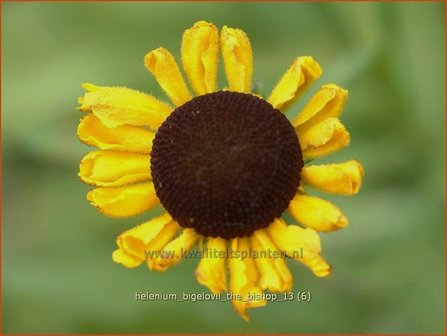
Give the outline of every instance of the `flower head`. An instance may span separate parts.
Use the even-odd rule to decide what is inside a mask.
[[[85,84],[86,93],[79,99],[80,110],[86,113],[78,128],[79,140],[100,149],[89,153],[81,160],[79,175],[84,182],[94,186],[86,198],[105,215],[116,217],[134,216],[160,205],[165,209],[164,214],[120,234],[112,256],[114,261],[130,269],[145,263],[152,270],[163,271],[187,257],[189,252],[199,252],[200,260],[195,273],[197,281],[214,293],[231,292],[234,310],[248,321],[247,309],[266,305],[263,291],[288,292],[292,286],[292,277],[284,260],[286,255],[306,265],[318,278],[330,275],[331,267],[322,257],[318,231],[327,232],[344,227],[349,223],[341,211],[328,201],[307,194],[307,188],[312,187],[332,194],[351,195],[358,193],[363,173],[361,163],[353,160],[341,163],[322,165],[308,165],[304,163],[336,152],[349,144],[349,134],[339,119],[348,92],[334,84],[323,85],[291,123],[283,114],[322,73],[320,65],[311,57],[297,57],[286,71],[267,99],[251,93],[253,60],[250,42],[244,31],[224,26],[220,33],[214,24],[200,21],[184,32],[181,50],[183,68],[192,90],[188,86],[172,54],[162,47],[152,51],[144,57],[145,67],[152,73],[175,107],[148,94],[122,87],[110,87]],[[229,88],[218,92],[217,81],[219,49],[222,56]],[[297,223],[287,223],[280,217],[287,209]]]

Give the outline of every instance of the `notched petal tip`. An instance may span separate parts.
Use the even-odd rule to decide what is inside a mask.
[[[252,83],[253,63],[253,57],[251,44],[248,37],[245,32],[240,29],[230,28],[227,26],[223,26],[221,33],[221,46],[225,69],[225,71],[228,81],[229,87],[231,91],[243,92],[247,93],[250,92]]]
[[[297,127],[296,130],[303,152],[303,158],[307,160],[325,156],[336,152],[349,145],[350,141],[350,134],[338,118],[329,118],[312,126],[303,128]]]
[[[282,111],[284,111],[295,102],[312,83],[321,76],[322,70],[319,64],[315,60],[315,59],[309,56],[297,57],[289,68],[281,78],[268,99],[268,102],[272,104],[272,106]]]
[[[176,106],[180,106],[190,100],[192,97],[175,60],[173,55],[166,49],[162,47],[160,47],[147,53],[144,58],[144,64],[148,71],[151,72],[161,87],[166,93],[167,95]]]
[[[363,165],[359,161],[355,160],[352,160],[353,170],[353,174],[356,176],[353,178],[353,182],[351,187],[351,191],[353,195],[358,193],[360,190],[365,172]]]
[[[106,127],[101,122],[93,113],[89,113],[82,118],[77,129],[77,134],[80,141],[88,145],[97,147],[103,150],[112,150],[148,154],[151,152],[152,142],[154,138],[155,134],[141,127],[128,125],[118,126],[114,128]]]
[[[226,282],[226,279],[219,277],[213,277],[211,276],[207,273],[196,270],[194,274],[197,280],[200,284],[205,286],[214,294],[225,292],[228,290]]]
[[[297,58],[297,63],[302,65],[304,68],[307,73],[308,71],[308,75],[315,79],[321,76],[323,72],[323,71],[320,65],[313,56],[302,56]]]
[[[193,229],[183,229],[182,233],[178,237],[171,241],[160,251],[159,256],[148,261],[148,265],[151,270],[158,271],[166,271],[170,267],[177,264],[182,261],[185,257],[193,248],[196,244],[199,237]]]
[[[153,208],[159,204],[159,201],[156,195],[154,187],[152,182],[116,187],[103,187],[92,189],[87,195],[87,199],[98,211],[107,216],[115,218],[124,218],[137,215]]]
[[[248,316],[247,309],[265,306],[267,302],[262,295],[262,291],[259,286],[259,275],[254,260],[250,256],[249,252],[250,246],[249,238],[235,238],[231,240],[231,251],[238,251],[238,255],[233,254],[229,260],[230,278],[230,290],[233,295],[232,301],[233,307],[238,314],[245,320],[248,321]]]
[[[257,252],[258,256],[255,260],[256,265],[260,275],[259,284],[261,290],[268,290],[271,292],[286,292],[291,290],[292,286],[292,276],[285,262],[281,253],[272,241],[265,230],[256,230],[251,239],[253,249]]]
[[[227,290],[227,272],[226,268],[227,264],[227,245],[226,240],[219,238],[208,238],[206,245],[206,250],[201,252],[206,252],[200,261],[195,273],[198,282],[208,288],[213,293],[219,293]]]
[[[326,200],[313,196],[302,194],[297,194],[291,201],[288,208],[292,217],[304,226],[311,228],[318,231],[329,232],[343,228],[348,225],[348,220],[336,206]]]
[[[99,91],[104,87],[100,86],[87,82],[83,83],[81,85],[82,88],[89,92]]]
[[[335,84],[324,84],[313,96],[293,121],[292,123],[294,127],[302,126],[300,128],[308,127],[323,121],[328,118],[340,116],[348,96],[348,91]]]
[[[217,70],[219,47],[219,35],[217,27],[210,23],[204,21],[200,21],[195,23],[193,27],[186,30],[183,35],[181,50],[183,67],[188,78],[195,92],[200,95],[217,91]]]
[[[172,239],[177,234],[178,226],[166,212],[165,214],[125,231],[118,236],[117,240],[118,250],[114,252],[113,257],[114,261],[122,264],[127,267],[135,267],[146,261],[147,263],[157,256],[160,250],[164,248]]]
[[[84,88],[88,89],[80,101],[81,105],[79,109],[84,112],[92,112],[100,121],[106,127],[113,128],[123,125],[146,126],[157,129],[166,118],[172,110],[171,106],[158,100],[150,95],[138,91],[123,87],[99,87],[92,84],[84,84]]]
[[[85,97],[82,96],[78,97],[77,101],[79,105],[82,105],[84,100],[84,98]],[[83,112],[86,112],[82,110],[81,107],[77,107],[77,109]]]
[[[118,249],[112,253],[112,260],[116,263],[120,264],[127,268],[135,268],[139,266],[143,261],[130,255],[125,254],[122,250]]]
[[[317,232],[310,228],[304,229],[295,225],[288,225],[281,219],[276,219],[267,229],[267,231],[272,240],[279,249],[283,251],[290,257],[309,267],[316,276],[321,277],[328,276],[330,273],[331,267],[321,256],[321,241]]]
[[[148,155],[122,152],[106,151],[92,151],[83,157],[80,163],[79,171],[78,175],[84,183],[91,185],[109,187],[121,186],[126,184],[143,181],[151,179],[150,170],[150,164]]]
[[[170,55],[169,51],[162,47],[158,48],[153,50],[147,53],[144,57],[144,63],[146,68],[151,72],[155,71],[155,67],[157,63],[157,60],[167,57],[171,56]]]
[[[325,192],[342,195],[354,195],[359,192],[364,172],[363,168],[360,162],[356,160],[351,160],[343,163],[322,165],[314,165],[303,168],[301,175],[303,183]]]
[[[332,271],[332,266],[329,264],[323,259],[319,260],[321,258],[317,258],[314,263],[310,264],[309,268],[310,267],[315,276],[322,278],[328,277],[331,275]]]

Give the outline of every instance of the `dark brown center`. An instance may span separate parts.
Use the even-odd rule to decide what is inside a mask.
[[[301,150],[294,128],[282,113],[264,100],[249,94],[224,91],[199,96],[175,109],[157,131],[153,144],[151,156],[151,172],[157,195],[164,207],[183,228],[194,228],[200,235],[230,239],[236,237],[250,236],[255,230],[266,227],[287,208],[299,185],[301,170],[303,166]]]

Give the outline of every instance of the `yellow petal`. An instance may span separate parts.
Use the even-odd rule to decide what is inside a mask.
[[[271,238],[278,248],[286,253],[290,257],[302,263],[311,269],[314,274],[319,277],[325,277],[329,275],[331,271],[331,266],[320,256],[321,248],[320,237],[315,230],[308,228],[304,229],[294,225],[288,225],[281,219],[276,219],[273,223],[268,226],[267,231]]]
[[[322,73],[322,70],[319,64],[311,56],[297,57],[290,67],[281,78],[279,82],[273,90],[267,101],[275,108],[278,108],[279,110],[284,111],[292,104],[296,101],[296,100],[315,80],[319,78]]]
[[[258,273],[254,262],[250,255],[250,247],[247,238],[234,238],[231,243],[231,248],[234,254],[229,258],[230,278],[230,292],[233,296],[232,303],[235,310],[244,320],[248,321],[249,319],[246,309],[250,308],[262,307],[266,305],[266,301],[262,296],[262,290],[257,286],[258,278]]]
[[[310,127],[304,127],[298,126],[296,130],[302,150],[303,158],[306,159],[312,159],[328,155],[337,151],[347,146],[350,141],[350,135],[338,118],[329,118]]]
[[[294,120],[292,124],[296,127],[308,122],[315,124],[331,117],[338,117],[341,113],[348,95],[348,91],[334,84],[325,84],[317,92],[309,101],[303,109]]]
[[[119,249],[118,249],[113,252],[112,256],[112,260],[117,263],[122,265],[128,268],[134,268],[139,266],[144,261],[136,257],[129,255],[128,255],[121,250]]]
[[[164,215],[160,216],[124,232],[118,236],[117,240],[118,250],[120,252],[115,251],[112,257],[115,262],[122,264],[126,267],[136,267],[148,258],[153,257],[153,253],[157,253],[174,237],[178,230],[178,225],[166,212]]]
[[[221,46],[225,69],[230,91],[233,91],[249,93],[251,89],[251,85],[253,68],[253,60],[251,44],[245,32],[239,29],[235,29],[224,26],[221,32]]]
[[[157,258],[161,255],[161,251],[168,243],[172,241],[177,234],[181,227],[175,221],[171,221],[169,224],[164,227],[156,237],[145,247],[145,251],[148,268],[149,266],[149,261],[155,258]]]
[[[80,165],[79,177],[86,183],[98,186],[118,186],[130,183],[148,180],[151,180],[150,169],[150,160],[148,155],[131,153],[107,151],[94,151],[89,153],[81,160]]]
[[[200,261],[195,273],[198,282],[203,285],[209,288],[210,291],[215,294],[220,292],[227,291],[226,270],[227,247],[225,239],[219,238],[208,238],[206,249],[207,249]]]
[[[259,287],[263,290],[267,289],[272,292],[283,292],[290,291],[292,286],[292,276],[283,258],[284,257],[271,240],[266,231],[261,229],[256,231],[255,232],[252,237],[252,243],[253,249],[257,251],[258,256],[255,260],[258,269],[260,273]]]
[[[115,128],[109,128],[103,125],[97,117],[92,114],[87,114],[81,121],[78,127],[77,133],[80,140],[85,143],[99,148],[105,150],[111,150],[124,151],[149,154],[151,151],[154,134],[146,129],[139,127],[127,125],[119,126]]]
[[[184,229],[181,235],[169,243],[160,251],[160,255],[154,259],[148,259],[148,266],[151,270],[164,271],[168,269],[169,267],[179,263],[196,244],[198,240],[198,236],[193,229],[187,229]]]
[[[145,59],[144,59],[146,68],[151,72],[173,103],[177,106],[184,104],[192,98],[177,64],[172,54],[166,49],[161,47],[146,54]]]
[[[328,232],[336,230],[347,226],[348,222],[346,218],[336,206],[329,202],[320,198],[303,194],[296,194],[289,205],[289,210],[291,214],[300,224],[319,231]]]
[[[158,100],[151,96],[141,92],[122,87],[105,87],[97,86],[89,83],[85,83],[81,86],[88,91],[81,100],[80,110],[86,112],[92,112],[101,122],[105,127],[115,127],[123,125],[148,126],[153,129],[157,129],[167,117],[172,110],[171,106]]]
[[[216,26],[210,23],[203,21],[199,21],[191,28],[186,30],[183,35],[182,46],[182,61],[185,72],[195,92],[200,95],[217,91],[217,68],[218,62],[219,40],[218,31]]]
[[[159,204],[159,201],[156,195],[153,182],[139,184],[129,185],[118,187],[102,187],[91,190],[87,195],[87,199],[103,214],[113,217],[127,217],[136,215],[148,210]]]
[[[313,187],[326,192],[343,195],[352,195],[358,193],[364,173],[361,163],[355,160],[351,160],[343,163],[322,165],[315,165],[304,167],[301,173],[302,182]]]

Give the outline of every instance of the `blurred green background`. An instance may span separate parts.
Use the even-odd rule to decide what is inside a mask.
[[[443,333],[445,326],[445,128],[445,66],[444,3],[2,3],[3,46],[2,99],[3,181],[2,241],[3,269],[3,332],[8,333],[419,333]],[[353,137],[350,147],[321,162],[337,162],[356,157],[365,165],[366,175],[361,193],[355,197],[328,197],[344,211],[350,222],[348,229],[323,235],[323,253],[335,269],[329,279],[317,279],[300,264],[288,262],[294,275],[294,291],[310,291],[313,296],[311,303],[270,303],[267,307],[250,311],[251,323],[246,323],[233,312],[230,303],[210,302],[136,302],[134,292],[175,293],[208,291],[197,283],[193,275],[197,260],[188,260],[164,273],[149,272],[144,266],[130,271],[111,261],[117,234],[150,217],[122,220],[110,219],[99,214],[84,198],[89,188],[77,179],[78,161],[90,149],[77,141],[76,128],[81,115],[77,110],[77,97],[83,94],[79,84],[86,81],[106,85],[122,85],[161,95],[161,91],[143,65],[144,53],[159,46],[168,47],[178,58],[182,31],[201,19],[244,29],[251,39],[254,50],[256,84],[266,94],[297,55],[313,55],[324,68],[324,75],[292,111],[296,112],[321,83],[335,82],[349,89],[351,94],[342,119]]]

